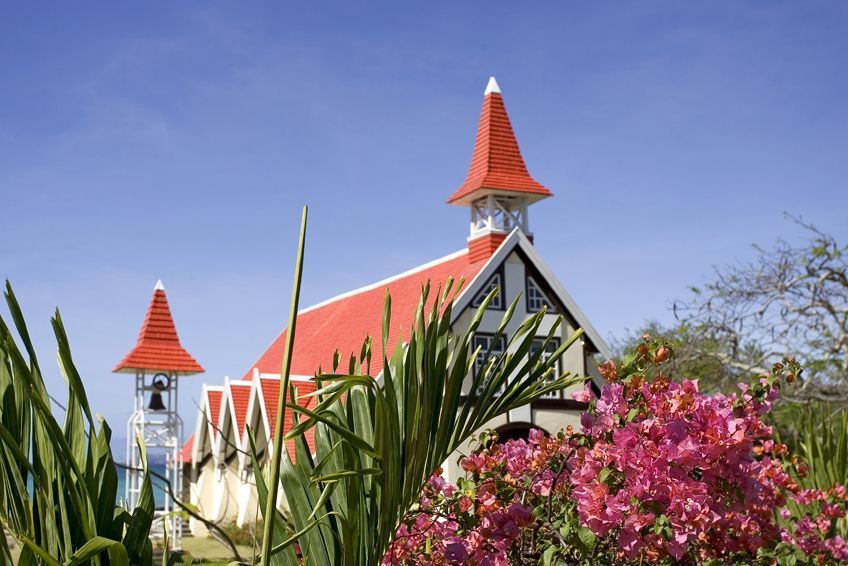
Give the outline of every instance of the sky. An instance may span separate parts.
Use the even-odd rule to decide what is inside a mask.
[[[315,303],[463,248],[469,212],[444,201],[465,178],[486,81],[496,75],[529,171],[556,195],[529,209],[537,248],[602,335],[609,340],[649,320],[672,321],[669,305],[709,278],[714,267],[748,260],[753,242],[768,245],[780,237],[800,243],[803,234],[782,216],[788,210],[848,242],[848,4],[841,2],[492,2],[354,2],[144,2],[5,3],[0,10],[0,275],[10,280],[21,302],[50,388],[63,398],[49,318],[58,305],[93,406],[121,436],[131,409],[132,377],[110,373],[113,366],[133,346],[157,278],[165,285],[183,344],[208,371],[181,384],[182,416],[192,430],[201,383],[241,377],[286,323],[300,208],[311,206],[301,305]]]

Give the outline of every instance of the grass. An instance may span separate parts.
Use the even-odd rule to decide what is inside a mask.
[[[183,551],[190,555],[194,560],[193,564],[216,565],[227,565],[233,559],[228,548],[213,538],[209,537],[182,537],[182,543]],[[237,545],[239,551],[243,557],[248,558],[252,556],[252,551],[249,546]]]
[[[207,566],[225,566],[231,562],[232,558],[227,547],[211,537],[183,537],[182,542],[183,550],[193,558],[193,564],[201,564]],[[252,556],[252,552],[250,546],[237,545],[238,549],[242,556],[247,558]],[[14,563],[17,563],[21,549],[17,547],[11,551],[11,553]]]
[[[231,562],[232,558],[227,547],[211,537],[183,537],[182,542],[183,550],[193,558],[193,564],[202,564],[208,566],[225,566]],[[237,545],[239,552],[245,557],[253,556],[250,546]],[[11,552],[14,563],[17,563],[20,553],[20,548],[16,546]]]

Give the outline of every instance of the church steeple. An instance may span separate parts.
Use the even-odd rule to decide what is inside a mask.
[[[471,208],[471,229],[468,246],[475,248],[485,247],[491,253],[509,232],[517,227],[530,237],[527,210],[528,205],[552,195],[551,191],[533,179],[527,169],[510,122],[497,81],[491,77],[486,88],[470,167],[464,183],[448,199],[449,204],[467,206]],[[473,242],[485,237],[487,242]]]
[[[135,346],[114,368],[112,372],[134,373],[138,371],[153,370],[178,373],[182,375],[198,374],[204,371],[200,364],[181,346],[171,313],[162,280],[158,280]]]

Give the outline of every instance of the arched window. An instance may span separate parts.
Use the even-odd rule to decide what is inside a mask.
[[[495,430],[498,434],[498,443],[503,443],[512,440],[528,440],[530,431],[534,429],[540,429],[547,437],[548,433],[542,428],[527,422],[515,422],[504,425]]]

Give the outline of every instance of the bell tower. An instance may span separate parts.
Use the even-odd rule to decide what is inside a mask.
[[[164,458],[165,476],[176,494],[182,494],[182,467],[181,456],[183,422],[178,413],[178,386],[180,378],[205,371],[195,359],[181,346],[162,283],[158,281],[134,348],[112,370],[116,373],[135,374],[135,391],[133,412],[127,424],[127,436],[125,500],[131,510],[138,502],[143,475],[136,438],[140,437],[144,441],[151,466],[155,466],[156,458]],[[161,504],[157,500],[152,536],[162,536],[162,529],[167,527],[172,549],[180,549],[182,522],[167,491]]]
[[[533,179],[527,169],[510,122],[497,81],[491,76],[484,92],[484,101],[479,121],[471,163],[465,182],[447,199],[449,204],[469,207],[471,215],[469,239],[469,257],[472,262],[486,259],[491,256],[508,234],[516,227],[532,239],[528,216],[528,205],[552,195],[551,191]]]

